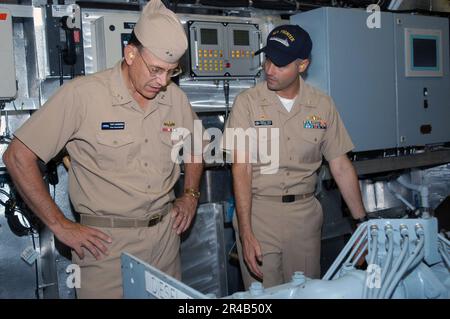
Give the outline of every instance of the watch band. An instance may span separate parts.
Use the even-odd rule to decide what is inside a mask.
[[[189,188],[185,189],[184,193],[189,195],[197,199],[200,197],[200,192],[192,188]]]

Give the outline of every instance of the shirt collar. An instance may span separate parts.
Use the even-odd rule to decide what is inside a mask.
[[[295,103],[295,104],[299,103],[301,106],[305,106],[314,108],[317,106],[317,102],[313,93],[310,86],[305,83],[301,76],[299,76],[300,81],[299,90]],[[267,94],[261,94],[261,98],[260,103],[261,106],[265,107],[279,103],[279,99],[274,91],[264,90]],[[264,85],[268,85],[265,83],[264,81]]]
[[[133,101],[133,100],[124,81],[121,67],[122,61],[121,59],[112,69],[111,72],[111,80],[110,85],[111,93],[113,100],[112,106],[114,106],[127,104]]]
[[[121,66],[122,64],[122,59],[112,68],[111,81],[111,93],[113,100],[112,106],[124,105],[134,101],[129,92],[124,80]],[[164,90],[157,94],[154,101],[158,104],[172,106],[171,96],[168,92],[168,87]]]

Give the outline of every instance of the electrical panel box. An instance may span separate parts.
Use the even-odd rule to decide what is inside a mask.
[[[191,73],[191,77],[206,77],[210,78],[219,77],[231,77],[235,78],[244,77],[254,77],[259,74],[261,65],[259,56],[253,55],[259,48],[261,41],[260,32],[256,24],[188,21]]]
[[[96,63],[96,71],[100,71],[114,66],[123,56],[123,49],[128,43],[135,25],[139,18],[139,12],[134,13],[118,14],[111,14],[105,15],[94,21],[95,33],[95,41],[93,41],[95,49],[94,52],[94,63]]]
[[[313,42],[310,65],[305,78],[307,82],[321,89],[331,96],[355,145],[355,152],[388,149],[399,147],[419,146],[450,141],[450,127],[447,122],[450,117],[450,109],[447,104],[450,99],[448,20],[443,18],[384,12],[379,12],[380,27],[370,27],[367,22],[371,14],[364,10],[336,8],[321,8],[291,16],[291,23],[297,24],[309,32]]]
[[[84,75],[84,63],[83,40],[81,26],[81,16],[79,6],[75,5],[45,5],[45,32],[47,47],[47,51],[48,77],[73,77],[79,75]]]
[[[15,98],[17,91],[15,68],[14,58],[13,41],[13,35],[12,20],[11,13],[6,9],[0,7],[0,40],[1,44],[0,49],[0,59],[2,66],[2,79],[0,82],[0,101],[11,100]]]
[[[313,44],[311,56],[311,63],[307,72],[306,81],[324,91],[332,97],[355,146],[354,151],[362,151],[392,148],[396,147],[396,143],[395,76],[394,45],[394,32],[391,13],[381,13],[382,29],[369,29],[366,24],[368,13],[362,10],[350,9],[323,8],[291,16],[291,22],[302,27],[310,34]]]
[[[402,147],[406,146],[432,144],[450,141],[450,108],[449,103],[450,99],[449,40],[449,22],[447,18],[401,14],[394,14],[397,75],[396,83],[397,89],[397,105],[398,145]]]

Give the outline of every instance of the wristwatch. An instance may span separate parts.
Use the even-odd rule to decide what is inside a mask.
[[[197,199],[200,197],[200,192],[192,188],[186,188],[184,192],[189,195]]]

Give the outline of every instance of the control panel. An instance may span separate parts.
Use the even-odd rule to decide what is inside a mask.
[[[94,25],[95,29],[94,54],[94,61],[96,64],[96,71],[98,71],[113,67],[123,56],[123,49],[128,43],[135,25],[139,18],[139,12],[117,14],[116,13],[105,15],[95,20]]]
[[[190,71],[192,77],[228,77],[232,78],[247,77],[254,77],[259,75],[261,67],[260,58],[254,54],[260,47],[261,39],[260,32],[257,24],[193,21],[188,21],[190,50]]]

